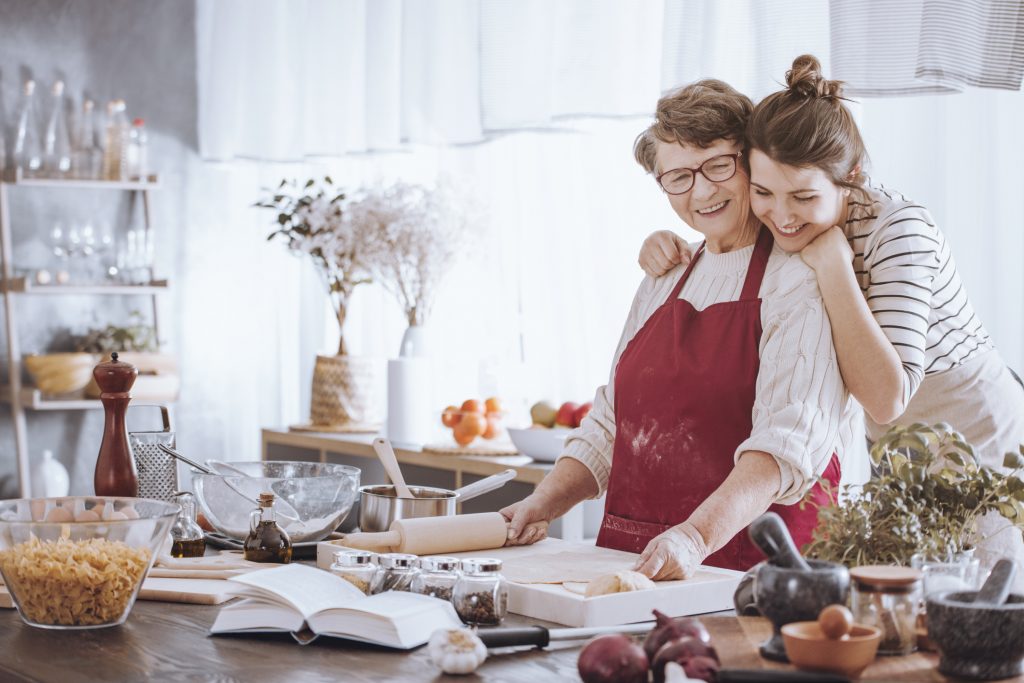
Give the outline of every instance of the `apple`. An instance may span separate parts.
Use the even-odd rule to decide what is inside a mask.
[[[557,411],[551,403],[547,401],[540,401],[532,406],[530,410],[531,419],[534,424],[549,428],[554,425]]]
[[[580,406],[578,404],[571,402],[565,402],[558,409],[555,420],[555,425],[572,428],[576,426],[574,423],[574,415],[576,411]]]
[[[581,405],[574,411],[572,421],[573,419],[573,428],[579,427],[582,421],[591,410],[593,406],[592,402],[586,402]]]

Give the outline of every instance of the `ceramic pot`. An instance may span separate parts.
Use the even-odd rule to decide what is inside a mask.
[[[362,425],[372,425],[380,422],[378,393],[382,378],[379,363],[372,359],[362,357],[317,355],[313,376],[310,417],[313,424],[326,426],[351,424]]]

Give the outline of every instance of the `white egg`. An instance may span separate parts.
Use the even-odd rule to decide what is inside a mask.
[[[62,507],[55,507],[48,512],[45,518],[45,522],[64,523],[75,521],[75,518],[71,511]]]

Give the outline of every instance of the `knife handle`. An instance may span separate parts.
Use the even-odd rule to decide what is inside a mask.
[[[716,683],[850,683],[850,678],[838,674],[803,671],[787,670],[720,669],[717,673]]]
[[[530,645],[544,648],[550,643],[550,634],[547,628],[540,626],[530,626],[526,627],[487,629],[480,629],[475,632],[488,649],[493,648]]]

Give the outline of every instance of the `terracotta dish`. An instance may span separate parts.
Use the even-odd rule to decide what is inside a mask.
[[[838,639],[828,638],[817,621],[803,621],[784,625],[781,630],[786,653],[791,663],[801,669],[839,673],[856,679],[875,658],[881,636],[880,629],[870,626],[854,624],[849,633]]]

